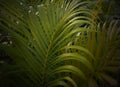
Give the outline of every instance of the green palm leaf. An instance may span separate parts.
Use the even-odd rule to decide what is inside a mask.
[[[120,43],[119,40],[120,39],[119,37],[120,29],[118,25],[119,25],[119,21],[114,21],[114,20],[109,23],[104,23],[101,27],[98,23],[97,27],[95,27],[96,31],[90,31],[87,33],[86,34],[86,38],[88,39],[84,39],[85,37],[85,35],[80,34],[79,37],[81,37],[76,39],[78,40],[73,42],[76,44],[82,46],[88,49],[91,53],[89,53],[93,55],[90,57],[95,59],[96,60],[92,61],[92,65],[94,69],[94,72],[88,72],[88,86],[91,87],[105,87],[107,83],[109,87],[111,84],[112,86],[117,84],[117,80],[114,79],[116,78],[113,78],[119,71],[120,62],[119,59],[120,58],[117,52],[118,50],[119,52],[119,48],[118,44]],[[83,69],[82,71],[87,71]],[[80,32],[83,33],[85,32]],[[88,57],[91,55],[87,56]],[[86,52],[85,50],[84,52]],[[87,54],[89,54],[88,52]],[[105,83],[104,81],[105,79]],[[87,87],[87,85],[85,86]],[[84,41],[81,41],[82,40]],[[81,52],[80,53],[81,55]]]
[[[15,1],[7,0],[2,0],[0,4],[0,25],[1,29],[2,29],[10,34],[12,43],[11,45],[4,45],[0,44],[0,49],[4,49],[8,55],[12,58],[13,62],[12,71],[5,67],[7,74],[0,78],[0,79],[3,87],[10,87],[8,86],[17,87],[57,87],[61,86],[66,87],[105,87],[107,84],[114,85],[117,83],[116,81],[110,74],[118,71],[118,67],[120,64],[120,60],[119,55],[114,54],[118,49],[120,41],[120,36],[119,21],[115,21],[103,23],[99,22],[98,17],[100,10],[97,6],[94,7],[92,2],[86,1],[83,2],[78,0],[37,0],[34,2],[31,0],[13,0]],[[8,85],[2,83],[2,78],[4,78]],[[9,82],[10,78],[12,80]],[[110,84],[113,82],[115,84]],[[1,72],[3,73],[4,69]]]
[[[88,8],[83,5],[88,5],[88,2],[79,2],[72,0],[74,1],[68,2],[63,1],[50,2],[46,2],[49,0],[46,0],[45,4],[43,4],[37,7],[31,6],[30,9],[26,9],[25,10],[24,6],[19,6],[23,4],[18,3],[18,5],[16,1],[15,6],[9,5],[7,5],[11,2],[4,1],[0,4],[0,8],[4,7],[2,10],[1,8],[2,14],[0,14],[0,19],[2,23],[0,24],[1,28],[10,33],[12,37],[11,38],[12,42],[13,42],[12,46],[8,46],[6,50],[6,51],[16,63],[18,67],[22,68],[26,72],[22,73],[26,75],[26,77],[22,79],[23,75],[19,76],[19,80],[20,85],[22,81],[24,83],[23,87],[25,87],[32,83],[31,87],[34,85],[36,87],[42,86],[43,87],[49,87],[50,83],[50,87],[60,85],[66,87],[70,87],[69,83],[71,83],[71,87],[77,87],[77,85],[74,80],[74,79],[70,77],[72,76],[67,74],[71,73],[72,75],[79,76],[79,78],[87,79],[86,78],[84,74],[79,68],[79,67],[73,65],[73,64],[70,65],[65,61],[74,60],[81,62],[92,71],[93,71],[92,66],[88,59],[77,54],[73,53],[63,53],[66,51],[65,46],[75,38],[77,33],[88,29],[86,28],[79,28],[80,26],[85,25],[93,26],[94,22],[90,20],[90,15],[91,17],[92,13]],[[86,54],[91,55],[88,51],[83,48],[79,47],[78,51],[79,50],[85,51]],[[71,46],[67,46],[71,49],[77,49],[77,47]],[[17,87],[14,82],[13,86]],[[17,11],[15,8],[16,6],[18,9]],[[65,48],[62,50],[58,50],[62,48]],[[26,7],[30,8],[27,4]],[[66,79],[69,82],[65,82]],[[84,15],[88,15],[89,16],[84,16]],[[63,78],[60,77],[62,76]]]

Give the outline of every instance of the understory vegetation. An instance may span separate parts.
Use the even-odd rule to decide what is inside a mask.
[[[109,20],[104,14],[102,0],[95,1],[87,0],[0,0],[0,29],[5,35],[0,34],[0,51],[1,55],[0,64],[0,87],[117,87],[119,82],[118,78],[120,71],[120,21],[115,19]]]

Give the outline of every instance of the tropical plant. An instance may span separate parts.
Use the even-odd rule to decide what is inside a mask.
[[[117,54],[120,52],[120,45],[119,47],[120,41],[120,28],[118,28],[118,25],[116,25],[118,21],[113,21],[109,23],[111,24],[107,24],[105,23],[100,27],[99,23],[98,25],[95,29],[97,30],[95,31],[88,32],[86,31],[81,33],[78,38],[74,41],[73,42],[75,45],[82,46],[89,50],[93,56],[93,58],[96,60],[92,61],[91,59],[92,66],[93,64],[94,71],[92,72],[86,71],[84,67],[83,70],[85,74],[86,72],[85,76],[87,74],[88,83],[85,84],[88,84],[84,87],[108,87],[117,85],[117,80],[116,80],[112,77],[118,76],[119,73],[120,55]],[[81,53],[81,51],[80,50],[79,54],[83,55],[87,58],[89,58],[89,56],[85,56],[87,55]],[[84,38],[88,37],[87,38],[87,39]]]
[[[12,43],[11,45],[3,45],[1,44],[0,48],[4,50],[11,57],[13,62],[5,67],[1,67],[0,82],[2,87],[103,87],[116,84],[116,80],[111,77],[111,72],[117,72],[118,67],[120,64],[120,58],[115,56],[116,49],[118,49],[120,40],[119,35],[120,31],[116,22],[105,23],[101,23],[99,19],[98,14],[101,12],[97,5],[95,7],[93,2],[87,1],[82,2],[78,0],[35,0],[35,3],[28,3],[33,1],[31,0],[2,0],[0,4],[0,25],[2,29],[10,34]],[[108,82],[107,84],[104,80]]]

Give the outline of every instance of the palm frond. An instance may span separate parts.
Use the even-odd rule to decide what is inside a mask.
[[[118,73],[119,71],[120,61],[118,59],[120,58],[117,52],[119,48],[118,44],[120,43],[119,40],[120,38],[117,37],[119,37],[120,29],[118,25],[119,25],[119,21],[114,21],[114,20],[109,23],[105,23],[101,26],[102,25],[98,24],[97,27],[95,27],[96,31],[90,31],[87,33],[86,34],[86,38],[88,39],[83,39],[83,41],[81,41],[82,39],[80,38],[85,38],[85,35],[82,36],[82,33],[84,34],[84,32],[82,32],[79,36],[79,37],[75,44],[82,46],[86,48],[90,51],[92,55],[95,60],[93,62],[92,60],[92,65],[94,69],[94,72],[89,73],[88,78],[92,78],[88,81],[88,86],[92,86],[91,85],[96,87],[99,86],[97,87],[102,86],[103,87],[107,85],[99,85],[100,83],[103,84],[107,84],[101,81],[105,81],[104,80],[109,83],[108,84],[112,85],[116,85],[117,84],[117,80],[113,79],[114,75]],[[83,69],[82,71],[87,71]],[[84,55],[83,53],[82,55]],[[102,77],[101,75],[102,73]],[[111,75],[112,73],[112,77]],[[80,53],[81,55],[81,52]],[[111,84],[112,83],[114,84]]]
[[[23,73],[26,75],[26,78],[21,78],[22,76],[19,77],[20,81],[25,83],[27,84],[22,87],[25,87],[32,82],[32,83],[31,87],[34,85],[36,87],[42,86],[44,87],[61,85],[62,86],[69,87],[70,85],[67,83],[70,83],[71,87],[76,87],[77,85],[74,80],[69,73],[71,73],[74,77],[74,75],[79,77],[80,78],[86,79],[86,78],[83,72],[78,67],[71,64],[66,63],[66,61],[74,60],[82,63],[91,70],[93,70],[92,65],[87,58],[81,56],[81,55],[73,53],[64,53],[66,50],[65,45],[66,47],[68,43],[72,41],[78,32],[84,31],[85,27],[84,29],[80,28],[81,25],[81,27],[85,25],[93,26],[94,22],[91,23],[90,17],[92,13],[92,11],[84,5],[86,5],[90,2],[78,2],[73,0],[73,1],[68,2],[64,2],[64,0],[60,5],[60,2],[52,2],[46,5],[46,4],[41,5],[37,7],[31,7],[30,10],[27,9],[23,10],[20,9],[24,9],[24,5],[23,7],[19,7],[17,3],[17,1],[15,6],[8,5],[6,5],[10,3],[6,1],[2,1],[2,3],[0,3],[1,9],[3,5],[3,9],[1,11],[0,19],[2,23],[0,24],[1,28],[10,33],[12,37],[11,38],[12,42],[13,42],[12,46],[8,47],[7,47],[6,51],[16,63],[19,67],[24,69],[27,71]],[[79,47],[78,49],[74,46],[67,46],[71,49],[75,49],[85,51],[86,54],[91,55],[88,51],[84,49]],[[20,11],[15,9],[15,7],[17,7]],[[58,50],[62,48],[65,48],[62,50]],[[84,15],[89,15],[87,16]]]

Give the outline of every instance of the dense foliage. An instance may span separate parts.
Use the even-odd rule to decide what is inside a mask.
[[[119,53],[120,35],[119,21],[115,20],[109,21],[104,21],[98,16],[103,13],[101,5],[102,6],[101,2],[96,3],[88,1],[72,0],[34,0],[36,1],[30,0],[1,0],[0,7],[0,28],[4,31],[8,33],[9,37],[9,44],[0,44],[0,49],[4,50],[4,51],[10,58],[10,63],[0,65],[0,86],[3,87],[108,87],[117,85],[116,75],[118,74],[120,65],[120,57]]]

